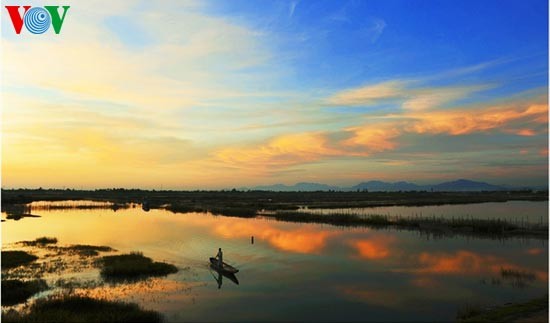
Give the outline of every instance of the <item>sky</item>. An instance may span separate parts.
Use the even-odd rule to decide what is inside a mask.
[[[404,181],[426,184],[461,178],[511,185],[548,185],[548,1],[451,0],[243,1],[151,1],[61,0],[50,5],[70,5],[60,33],[32,34],[24,28],[17,36],[5,7],[1,13],[2,187],[197,189],[215,189],[284,183],[311,182],[348,186],[367,180]],[[40,1],[8,0],[3,5],[42,5]]]

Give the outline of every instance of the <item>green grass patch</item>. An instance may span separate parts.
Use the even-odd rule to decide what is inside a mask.
[[[38,257],[23,251],[1,251],[1,263],[2,269],[8,269],[13,268],[30,263],[38,259]]]
[[[47,289],[48,287],[45,281],[40,279],[38,280],[24,281],[15,279],[13,280],[1,280],[1,288],[2,306],[8,306],[18,304],[26,301],[30,297],[35,294],[39,292]]]
[[[152,276],[164,276],[178,271],[177,267],[173,265],[161,262],[155,262],[150,258],[144,256],[140,253],[133,253],[120,255],[106,256],[103,257],[100,262],[102,265],[101,274],[105,279],[118,280],[146,278]]]
[[[542,297],[522,303],[518,303],[501,306],[487,310],[485,310],[478,308],[469,312],[464,311],[462,316],[459,310],[457,317],[461,322],[511,322],[532,317],[541,315],[547,318],[548,308],[548,296]]]
[[[462,321],[472,317],[478,316],[479,315],[486,311],[486,306],[484,306],[480,304],[467,304],[460,307],[457,312],[457,317],[458,321]]]
[[[28,312],[18,312],[14,310],[10,311],[2,312],[2,322],[8,323],[13,322],[163,322],[162,315],[158,312],[142,309],[136,304],[113,301],[101,300],[80,296],[57,296],[39,300],[31,306]]]

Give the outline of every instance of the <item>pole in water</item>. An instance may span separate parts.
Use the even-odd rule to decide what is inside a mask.
[[[251,236],[251,244],[254,244],[254,236]]]

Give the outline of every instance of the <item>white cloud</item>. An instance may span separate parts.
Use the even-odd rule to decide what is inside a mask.
[[[396,80],[394,81],[389,81],[371,85],[369,85],[353,89],[345,90],[335,94],[327,99],[327,103],[334,105],[350,105],[348,106],[367,105],[373,103],[379,100],[389,99],[401,97],[405,94],[406,86],[409,82],[401,80]]]
[[[294,14],[296,7],[297,6],[299,2],[297,1],[291,1],[289,4],[289,13],[288,15],[290,19]]]
[[[386,22],[382,19],[378,18],[373,18],[369,19],[370,24],[361,30],[361,31],[365,37],[369,39],[371,43],[375,43],[382,34],[387,26]]]
[[[466,98],[473,93],[486,90],[492,87],[491,85],[478,85],[476,86],[460,86],[438,87],[428,88],[409,91],[408,98],[403,102],[402,106],[405,110],[418,111],[429,110],[443,107],[444,105],[460,99]]]

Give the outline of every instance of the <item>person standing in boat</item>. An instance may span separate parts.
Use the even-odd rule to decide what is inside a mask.
[[[223,268],[223,254],[221,249],[220,247],[216,257],[218,260],[218,266],[220,269]]]

